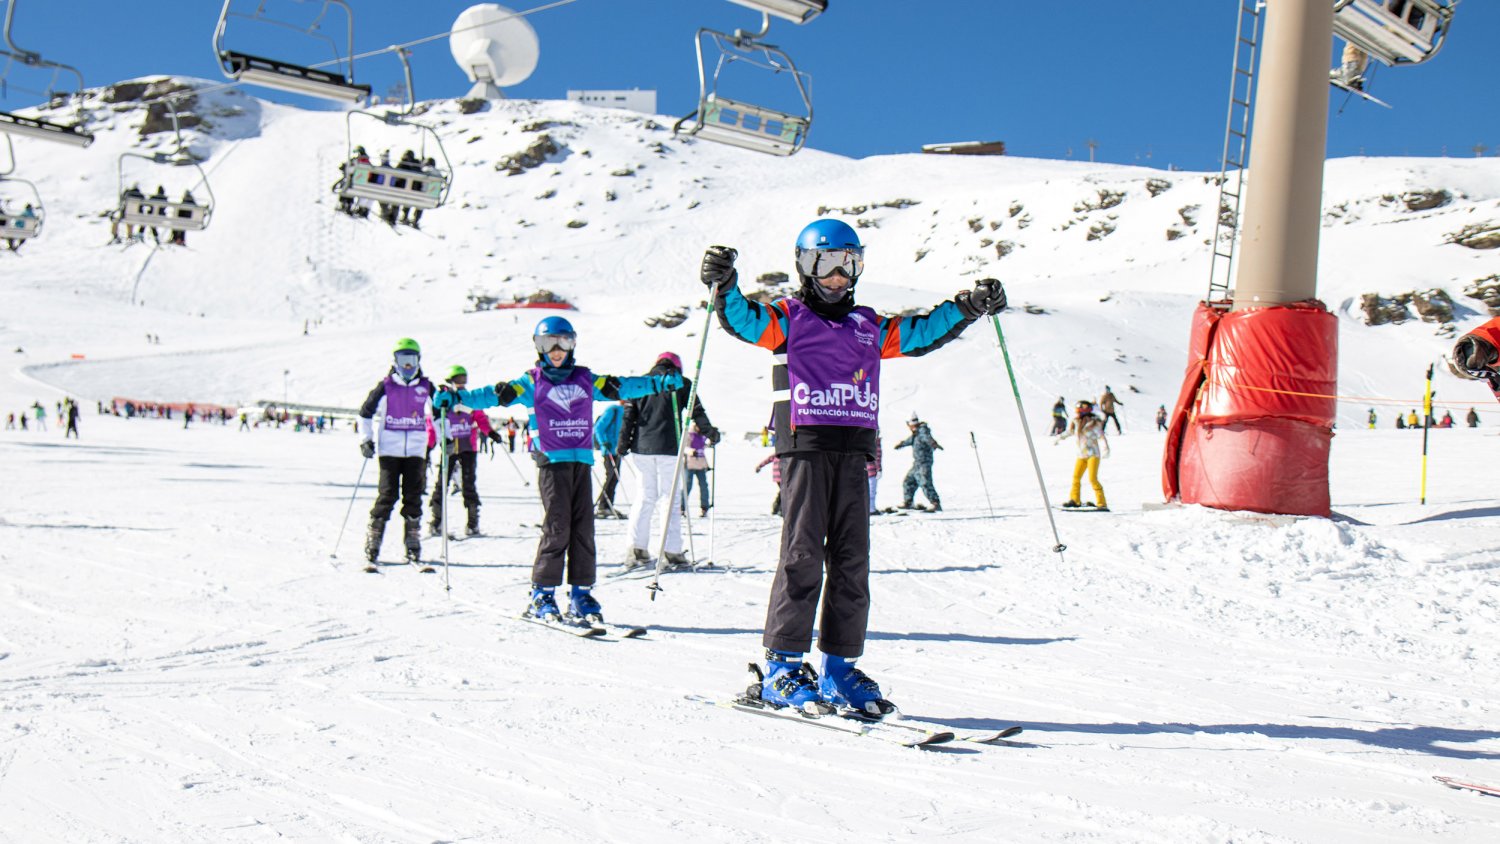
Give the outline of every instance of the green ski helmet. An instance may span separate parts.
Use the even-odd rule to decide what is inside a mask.
[[[462,365],[454,365],[449,369],[445,380],[449,382],[460,376],[465,377],[467,376],[467,371]]]
[[[412,338],[406,337],[398,340],[395,345],[392,353],[405,351],[414,352],[420,355],[421,351],[419,344]]]

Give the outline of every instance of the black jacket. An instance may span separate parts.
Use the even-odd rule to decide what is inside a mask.
[[[684,376],[682,386],[678,389],[624,402],[618,449],[619,454],[634,453],[650,455],[677,455],[680,444],[674,414],[674,406],[679,411],[687,405],[691,392],[692,382]],[[694,397],[691,418],[703,432],[713,427],[701,403]],[[678,373],[678,369],[665,362],[659,362],[650,371],[650,375],[664,375]]]

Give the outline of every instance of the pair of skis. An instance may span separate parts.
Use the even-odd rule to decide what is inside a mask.
[[[980,744],[1006,744],[1005,740],[1022,732],[1020,725],[993,731],[958,730],[941,724],[898,717],[879,719],[854,711],[846,710],[816,715],[789,707],[779,707],[748,694],[729,699],[715,699],[699,695],[686,695],[687,700],[721,708],[843,733],[856,737],[877,739],[906,747],[930,747],[957,742]]]
[[[428,574],[435,573],[435,569],[432,564],[418,559],[408,559],[404,565],[416,567],[419,573]],[[378,562],[368,562],[363,570],[366,573],[382,573]],[[386,564],[389,565],[398,565],[396,564]]]
[[[519,620],[562,632],[581,638],[602,638],[613,637],[617,639],[635,639],[644,637],[648,632],[647,627],[607,623],[601,620],[589,620],[572,617],[559,617],[555,620],[544,619],[529,615],[521,615]]]

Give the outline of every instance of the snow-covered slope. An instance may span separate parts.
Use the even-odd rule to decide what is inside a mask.
[[[1039,160],[893,156],[854,161],[808,149],[788,161],[671,137],[668,119],[519,100],[466,116],[451,102],[427,106],[458,173],[451,204],[400,230],[335,214],[329,187],[346,147],[344,114],[303,111],[221,91],[196,107],[215,127],[185,132],[209,173],[217,206],[212,227],[177,249],[106,244],[121,152],[165,148],[164,135],[139,140],[140,105],[90,101],[98,142],[85,151],[17,141],[18,175],[36,181],[47,202],[47,231],[16,254],[0,250],[0,415],[72,394],[85,400],[84,442],[64,443],[56,430],[0,433],[8,495],[0,535],[0,840],[696,840],[875,839],[1209,841],[1488,841],[1500,834],[1498,804],[1431,784],[1432,773],[1483,779],[1500,752],[1495,685],[1500,519],[1487,480],[1499,470],[1488,391],[1439,372],[1439,399],[1487,411],[1482,428],[1432,432],[1427,506],[1419,505],[1419,434],[1363,426],[1368,399],[1417,400],[1423,372],[1451,343],[1428,323],[1364,327],[1358,297],[1442,286],[1480,318],[1463,286],[1500,271],[1500,258],[1444,242],[1467,223],[1500,219],[1500,167],[1494,160],[1364,159],[1329,162],[1320,291],[1342,320],[1340,422],[1332,466],[1335,521],[1252,519],[1197,509],[1142,512],[1159,498],[1160,437],[1149,432],[1152,410],[1176,396],[1190,311],[1205,287],[1216,190],[1210,174]],[[916,752],[736,715],[683,701],[684,693],[730,694],[757,648],[779,534],[756,442],[769,403],[768,355],[711,331],[702,398],[722,429],[714,526],[697,525],[696,549],[734,567],[731,573],[668,577],[655,603],[637,581],[600,587],[610,617],[653,626],[648,642],[583,642],[518,623],[540,508],[503,457],[481,463],[486,538],[453,546],[452,591],[402,568],[367,577],[350,562],[370,493],[351,437],[99,418],[91,401],[118,395],[166,401],[357,403],[383,370],[396,337],[419,338],[429,372],[462,362],[478,382],[515,375],[531,361],[531,313],[469,312],[469,294],[520,295],[545,287],[577,303],[581,360],[600,371],[638,374],[664,349],[694,360],[705,320],[696,265],[709,243],[740,248],[742,284],[790,266],[795,233],[821,212],[856,221],[870,248],[860,299],[886,312],[931,305],[986,274],[1003,278],[1015,307],[1002,320],[1034,433],[1054,400],[1119,393],[1127,425],[1102,473],[1115,514],[1059,514],[1066,558],[1056,556],[993,333],[981,325],[941,352],[885,369],[886,506],[895,503],[906,453],[890,451],[912,410],[933,423],[945,514],[881,518],[873,528],[875,602],[866,667],[908,713],[973,728],[1023,723],[1023,746]],[[1073,456],[1041,439],[1040,460],[1054,503],[1065,490]],[[495,166],[547,134],[559,151],[517,176]],[[1448,204],[1416,213],[1388,196],[1447,189]],[[605,563],[625,553],[622,526],[600,523]],[[677,328],[647,328],[642,320],[688,305]],[[339,559],[327,559],[353,493],[356,502]]]

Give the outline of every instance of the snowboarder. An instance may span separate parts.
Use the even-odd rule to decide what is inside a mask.
[[[595,504],[595,518],[625,518],[624,514],[617,510],[614,505],[619,480],[620,458],[617,453],[623,410],[620,403],[612,403],[606,407],[594,425],[594,445],[599,452],[605,475],[600,494]]]
[[[1117,399],[1107,384],[1098,402],[1099,409],[1103,414],[1103,420],[1102,425],[1106,426],[1110,420],[1114,420],[1118,434],[1122,433],[1121,426],[1115,411],[1116,405],[1123,406],[1123,402]]]
[[[1168,429],[1167,421],[1168,417],[1167,411],[1164,405],[1159,405],[1155,418],[1155,422],[1158,430],[1160,431]],[[1061,431],[1057,431],[1054,433],[1061,433]]]
[[[763,641],[766,664],[760,695],[771,704],[821,712],[840,705],[878,716],[895,710],[875,682],[854,665],[864,651],[869,609],[869,505],[866,469],[877,435],[881,359],[927,354],[946,344],[981,317],[1003,311],[1007,300],[999,281],[984,279],[923,315],[884,319],[871,308],[855,305],[855,288],[864,266],[863,248],[854,229],[840,220],[817,219],[796,237],[795,262],[801,288],[794,296],[763,305],[750,300],[738,289],[734,249],[717,245],[706,250],[700,278],[713,292],[722,328],[737,338],[777,355],[772,371],[776,448],[782,464],[784,517],[780,559],[770,595]],[[825,656],[817,683],[803,669],[803,655],[810,650],[821,591],[823,598],[818,646]]]
[[[903,482],[903,501],[899,508],[908,510],[921,508],[915,504],[915,496],[919,487],[927,498],[932,512],[942,511],[940,499],[932,479],[932,473],[935,451],[944,449],[933,437],[927,424],[914,412],[907,423],[910,433],[909,437],[895,445],[895,450],[911,446],[913,453],[913,464]]]
[[[570,585],[569,616],[582,620],[602,620],[602,608],[591,592],[596,579],[596,554],[591,486],[593,402],[599,400],[638,399],[682,386],[681,376],[672,372],[635,378],[599,375],[575,363],[576,332],[565,318],[554,316],[543,319],[534,329],[533,340],[538,353],[537,366],[519,377],[478,390],[444,391],[433,402],[440,411],[460,404],[476,410],[518,404],[532,408],[538,425],[538,449],[531,454],[538,466],[538,489],[544,508],[542,533],[535,558],[527,616],[547,621],[562,620],[554,592],[564,581],[564,568]]]
[[[359,411],[360,449],[365,459],[378,456],[379,470],[378,493],[371,511],[365,546],[366,558],[373,566],[378,554],[387,522],[399,495],[404,523],[404,543],[408,561],[415,562],[420,559],[420,521],[425,480],[426,415],[433,391],[431,381],[420,371],[420,345],[412,338],[402,338],[395,344],[391,369],[367,396]],[[377,446],[374,418],[379,410],[382,419]]]
[[[638,475],[629,522],[630,548],[624,564],[626,570],[653,562],[649,550],[653,517],[658,502],[664,501],[673,485],[673,472],[677,470],[677,456],[681,447],[679,414],[684,410],[712,442],[717,442],[718,435],[700,401],[695,396],[692,408],[685,407],[691,392],[691,379],[682,378],[682,386],[676,390],[629,403],[624,407],[617,453],[622,457],[629,455]],[[666,565],[673,567],[690,567],[693,563],[684,555],[680,508],[670,501],[666,507],[663,555]],[[658,355],[650,372],[652,376],[681,375],[681,360],[674,352],[664,352]]]
[[[456,408],[447,415],[448,437],[443,446],[448,457],[450,478],[461,475],[461,489],[467,517],[465,529],[465,536],[475,536],[480,533],[479,522],[480,499],[476,487],[477,455],[475,443],[486,437],[493,443],[501,439],[493,429],[485,413]],[[440,470],[430,497],[429,536],[440,536],[442,528],[443,481]],[[461,391],[467,385],[467,373],[464,367],[456,365],[450,368],[444,383]],[[427,425],[429,451],[437,445],[437,428],[429,418]]]
[[[1103,419],[1095,415],[1093,403],[1087,400],[1079,400],[1075,406],[1075,416],[1067,429],[1055,442],[1059,442],[1071,436],[1077,441],[1078,451],[1069,497],[1061,506],[1069,509],[1088,507],[1103,511],[1109,510],[1102,485],[1098,479],[1098,470],[1101,458],[1109,456],[1109,447]],[[1086,469],[1095,495],[1096,501],[1086,505],[1080,501],[1081,481]]]
[[[1053,425],[1051,433],[1053,436],[1061,434],[1066,427],[1067,423],[1067,414],[1065,398],[1060,396],[1052,409],[1052,419]]]

